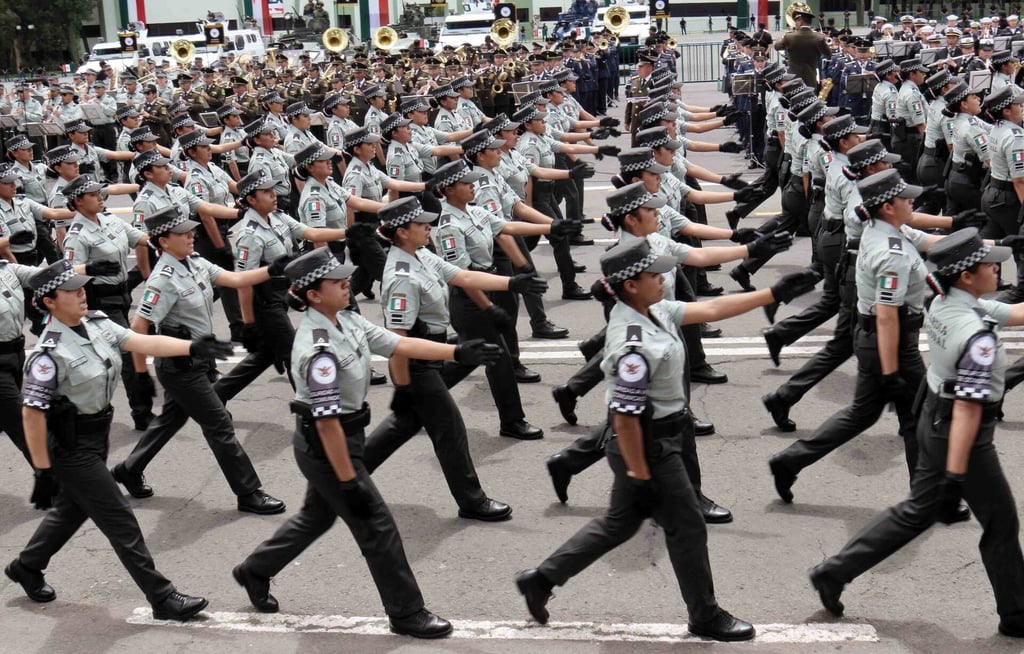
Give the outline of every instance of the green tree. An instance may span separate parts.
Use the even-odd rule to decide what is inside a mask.
[[[0,43],[12,43],[12,48],[0,50],[0,58],[5,68],[14,69],[20,66],[53,66],[62,63],[73,63],[86,48],[85,41],[81,34],[82,25],[97,11],[99,0],[4,0],[0,5]]]

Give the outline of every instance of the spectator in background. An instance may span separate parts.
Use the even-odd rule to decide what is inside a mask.
[[[680,23],[680,28],[682,36],[687,34],[687,22],[685,18],[681,18]]]

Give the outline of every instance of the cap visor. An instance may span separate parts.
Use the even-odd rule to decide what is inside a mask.
[[[670,140],[666,143],[662,144],[662,146],[670,150],[679,150],[682,146],[682,142],[675,140]]]
[[[659,255],[652,264],[645,269],[644,272],[655,273],[662,273],[662,274],[670,272],[675,268],[677,261],[675,257],[664,255]]]
[[[185,221],[174,227],[169,231],[172,233],[188,233],[194,230],[201,225],[199,222],[191,220],[185,220]]]
[[[869,129],[867,126],[857,125],[855,124],[850,133],[857,134],[864,134],[868,133]]]
[[[73,291],[81,288],[93,279],[92,276],[76,274],[58,287],[58,289],[66,291]]]
[[[142,136],[140,136],[134,139],[136,141],[157,141],[160,139],[156,134],[149,133]]]
[[[424,211],[413,219],[412,222],[423,223],[433,223],[439,219],[439,214]],[[464,179],[459,181],[465,181]]]
[[[825,115],[829,115],[833,116],[837,114],[840,110],[839,107],[838,107],[831,106],[826,108]]]
[[[160,156],[153,159],[154,160],[147,165],[154,166],[161,166],[168,165],[171,163],[171,159],[161,156]]]
[[[498,139],[496,138],[487,145],[485,149],[499,149],[505,146],[507,140],[503,139]]]
[[[882,159],[883,162],[893,164],[900,162],[903,159],[897,154],[891,153],[887,153]]]
[[[667,172],[672,169],[669,167],[655,162],[646,167],[645,170],[648,172],[655,173],[659,174]]]
[[[521,123],[513,121],[510,121],[501,128],[498,132],[505,131],[510,131],[518,129],[521,125]]]
[[[908,184],[906,188],[899,193],[897,197],[908,199],[913,199],[918,197],[922,194],[924,190],[922,186],[912,185]]]
[[[1002,262],[1008,260],[1012,255],[1012,249],[1004,246],[990,246],[990,250],[981,260],[981,262],[991,263],[994,262]]]
[[[348,264],[341,264],[336,267],[324,275],[321,279],[346,279],[352,276],[356,269],[356,267]]]
[[[465,183],[474,183],[478,181],[484,177],[484,175],[481,171],[475,170],[470,170],[469,172],[457,181]]]

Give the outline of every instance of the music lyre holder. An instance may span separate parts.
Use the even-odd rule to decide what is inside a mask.
[[[325,115],[321,112],[318,111],[310,114],[310,126],[322,126],[326,124]]]
[[[744,96],[753,95],[757,92],[754,85],[755,79],[754,73],[741,73],[732,76],[732,84],[731,88],[733,96]]]
[[[7,129],[17,129],[18,125],[17,120],[11,115],[0,115],[0,128]]]
[[[848,96],[853,96],[860,95],[867,97],[871,95],[875,86],[877,85],[879,81],[876,75],[872,73],[866,73],[864,74],[852,74],[847,77],[846,84],[846,92]]]
[[[1015,57],[1021,57],[1024,52],[1024,40],[1018,40],[1014,41],[1011,41],[1010,45],[1011,55]]]
[[[538,82],[530,81],[524,82],[513,82],[511,86],[514,99],[516,104],[520,104],[522,100],[522,97],[538,89],[542,85]]]
[[[877,40],[872,43],[875,53],[875,58],[880,60],[883,59],[892,58],[893,54],[893,45],[896,41],[886,40]]]
[[[25,127],[27,134],[31,137],[39,137],[60,136],[64,134],[63,127],[54,123],[26,123]]]
[[[85,104],[80,104],[79,106],[84,116],[88,122],[93,123],[97,121],[103,121],[105,116],[101,107],[97,105]]]
[[[1012,37],[1010,36],[998,36],[993,39],[993,48],[994,52],[998,52],[1010,49]]]
[[[922,65],[927,66],[934,65],[939,59],[939,55],[945,48],[928,48],[926,49],[922,49],[919,54]]]
[[[892,44],[892,50],[891,59],[897,64],[906,59],[913,57],[920,45],[919,43],[904,41],[893,41]]]
[[[200,122],[204,127],[211,128],[219,127],[221,124],[216,112],[201,112],[199,115]]]
[[[969,93],[973,94],[986,95],[990,92],[992,80],[992,71],[986,70],[981,71],[971,71],[969,75],[968,85],[969,89]]]

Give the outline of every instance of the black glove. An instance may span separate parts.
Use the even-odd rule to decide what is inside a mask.
[[[730,241],[741,244],[747,244],[757,239],[761,235],[753,228],[736,228],[730,237]]]
[[[749,186],[748,182],[740,179],[740,173],[733,173],[728,175],[723,175],[721,179],[721,184],[726,187],[735,190],[739,190]]]
[[[559,238],[567,236],[575,232],[576,226],[564,220],[554,220],[550,226],[550,235]]]
[[[621,151],[619,147],[612,145],[599,145],[598,148],[598,156],[602,157],[605,156],[609,156],[618,157]]]
[[[740,115],[739,113],[730,113],[723,116],[723,126],[730,126],[738,122]]]
[[[1018,256],[1024,253],[1024,236],[1018,235],[1011,235],[995,241],[995,244],[1001,246],[1012,248],[1014,255]]]
[[[724,142],[719,145],[719,151],[725,153],[738,153],[743,151],[743,147],[741,143],[734,141],[729,140]]]
[[[775,232],[761,236],[754,241],[748,244],[748,256],[751,258],[767,258],[773,255],[786,250],[791,246],[793,238],[789,232]]]
[[[594,176],[595,170],[591,164],[583,161],[579,161],[570,168],[569,173],[571,179],[578,180],[590,178]]]
[[[776,303],[788,303],[797,297],[811,291],[822,278],[818,273],[810,269],[785,274],[781,279],[771,286],[772,295]]]
[[[604,128],[598,128],[600,129],[595,129],[590,132],[590,138],[594,140],[605,140],[610,137],[610,133],[608,129]]]
[[[248,210],[248,206],[239,206],[236,213],[236,222],[243,220]]]
[[[643,480],[630,478],[630,485],[633,491],[633,504],[643,509],[650,509],[657,505],[660,499],[660,490],[656,482],[652,479]]]
[[[285,374],[287,369],[288,361],[275,353],[275,356],[273,360],[273,366],[275,370],[278,374]]]
[[[346,240],[358,240],[372,237],[373,229],[370,224],[366,223],[358,222],[346,228]]]
[[[456,346],[454,354],[454,361],[459,364],[475,366],[493,364],[500,358],[501,351],[498,345],[486,342],[482,339],[473,339],[461,343]]]
[[[904,400],[910,392],[910,387],[900,373],[882,374],[880,387],[883,397],[888,401],[895,402]]]
[[[413,396],[414,395],[411,385],[405,385],[401,386],[395,385],[391,402],[389,407],[392,412],[398,415],[415,415]]]
[[[9,237],[9,243],[12,245],[26,245],[32,243],[36,236],[34,233],[26,231],[14,234]]]
[[[275,259],[268,267],[268,272],[271,277],[279,277],[284,275],[284,270],[287,265],[297,257],[294,255],[284,255]]]
[[[606,116],[599,119],[599,125],[602,127],[618,127],[622,122],[618,119],[613,117]]]
[[[376,502],[376,497],[367,481],[357,476],[352,480],[345,482],[340,482],[341,495],[346,506],[354,516],[364,520],[373,516],[373,507]]]
[[[149,399],[156,397],[156,388],[152,377],[148,371],[144,372],[136,372],[136,387],[140,396]]]
[[[973,227],[982,228],[986,223],[988,219],[984,212],[971,209],[959,212],[952,217],[952,228],[954,231],[969,227]]]
[[[547,281],[539,277],[532,273],[521,273],[510,277],[508,290],[515,293],[541,295],[547,290],[548,286]]]
[[[234,252],[229,242],[228,243],[225,238],[225,244],[221,247],[216,249],[215,253],[216,261],[222,267],[230,270],[234,270]]]
[[[121,269],[120,265],[114,261],[98,261],[85,264],[85,274],[92,276],[108,276],[117,275]]]
[[[734,191],[734,200],[738,203],[756,203],[764,200],[764,187],[757,184],[752,184]]]
[[[709,111],[715,113],[717,116],[721,116],[730,106],[726,104],[717,104],[710,107]]]
[[[610,127],[606,129],[611,136],[616,138],[622,136],[623,132],[618,129],[614,127]]]
[[[936,520],[947,525],[962,521],[962,518],[959,514],[963,485],[967,476],[946,471],[945,476],[940,485],[940,494],[939,501],[936,507]]]
[[[501,307],[493,303],[483,310],[483,312],[493,323],[496,328],[500,330],[512,324],[512,320],[509,314]]]
[[[194,358],[205,360],[219,359],[223,360],[228,358],[234,352],[230,342],[218,341],[214,335],[207,335],[192,340],[190,346],[189,355]],[[249,324],[243,325],[243,344],[247,340],[245,335],[248,331]],[[251,325],[255,328],[255,322]]]
[[[260,351],[263,345],[263,339],[260,329],[256,323],[243,323],[242,334],[242,344],[250,353],[254,353]]]
[[[33,489],[30,500],[35,508],[41,510],[45,510],[52,507],[54,498],[58,495],[60,486],[58,481],[51,468],[35,470],[35,480]]]

